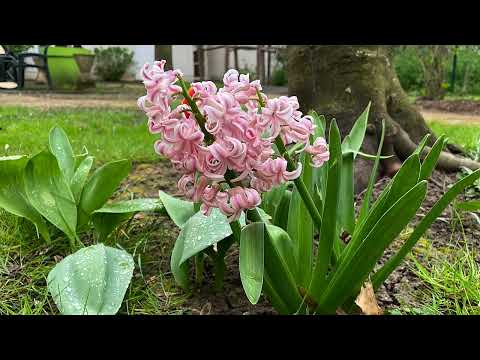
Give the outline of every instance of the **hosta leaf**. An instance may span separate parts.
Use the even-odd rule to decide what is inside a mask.
[[[176,225],[181,228],[195,213],[194,207],[194,203],[179,199],[171,196],[160,190],[159,195],[160,199],[167,212],[169,216]]]
[[[56,158],[50,152],[41,152],[28,161],[25,171],[25,186],[28,199],[34,208],[44,217],[50,222],[66,234],[72,242],[76,239],[77,209],[72,193],[58,165]]]
[[[0,157],[0,207],[17,216],[23,217],[34,223],[39,233],[46,241],[50,241],[50,236],[44,220],[38,211],[30,203],[26,195],[24,187],[24,172],[25,166],[28,160],[27,156],[11,156],[9,157]]]
[[[118,312],[132,277],[134,265],[131,255],[122,250],[104,246],[103,244],[97,244],[82,249],[64,259],[53,268],[47,277],[48,288],[60,312],[65,315],[113,315]]]
[[[97,169],[88,180],[83,190],[79,204],[79,208],[80,212],[79,217],[79,227],[87,223],[88,219],[92,212],[102,207],[112,195],[118,187],[123,179],[127,176],[131,168],[131,162],[128,160],[121,160],[108,163]]]
[[[68,184],[72,179],[74,174],[75,168],[75,160],[72,147],[69,140],[67,135],[64,130],[59,127],[55,127],[50,130],[49,136],[49,147],[50,151],[56,158],[59,166]]]
[[[263,283],[264,265],[264,231],[265,225],[261,222],[257,222],[245,226],[242,230],[240,240],[239,268],[242,285],[249,300],[252,304],[256,304],[260,297]]]
[[[183,236],[184,247],[180,263],[182,263],[194,255],[232,234],[232,231],[225,215],[222,214],[219,209],[214,208],[209,216],[206,216],[199,212],[193,216],[186,222],[182,228],[179,236]]]
[[[108,204],[99,209],[94,211],[92,215],[92,220],[95,228],[99,236],[100,241],[104,240],[120,223],[130,218],[134,214],[138,212],[151,212],[163,210],[163,206],[158,199],[152,199],[147,198],[143,199],[138,199],[116,202],[117,203]]]
[[[70,186],[76,202],[78,204],[80,200],[83,188],[88,178],[89,173],[93,164],[94,157],[88,156],[81,162],[75,172],[71,181]]]

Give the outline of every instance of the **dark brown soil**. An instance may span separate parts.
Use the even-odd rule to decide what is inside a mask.
[[[415,105],[416,105],[426,110],[434,110],[438,111],[456,113],[474,115],[480,115],[480,101],[468,100],[428,100],[420,98],[415,101]]]
[[[193,292],[182,305],[183,313],[198,314],[276,314],[267,301],[263,296],[257,305],[251,305],[244,294],[239,276],[238,265],[238,248],[234,245],[226,257],[227,267],[225,278],[224,292],[214,293],[212,266],[207,259],[205,266],[205,278],[202,285]],[[178,175],[167,162],[161,161],[155,164],[143,164],[137,165],[116,196],[120,198],[141,197],[156,197],[160,189],[171,194],[176,193],[176,183]],[[377,293],[378,300],[381,307],[387,310],[404,305],[415,307],[418,300],[416,294],[422,283],[412,271],[412,263],[407,259],[387,280]],[[425,236],[417,245],[413,252],[422,263],[427,247],[444,253],[453,247],[458,246],[457,242],[462,241],[461,232],[457,231],[452,232],[451,212],[448,208],[432,226]],[[166,216],[154,215],[155,219],[151,219],[155,226],[161,228],[161,250],[158,246],[148,251],[153,251],[156,259],[152,260],[150,269],[146,266],[143,270],[145,276],[152,279],[158,276],[158,271],[162,272],[173,282],[169,267],[169,258],[178,230],[175,226]],[[429,190],[420,212],[410,226],[413,227],[457,178],[457,174],[446,174],[435,171],[429,184]],[[473,220],[466,216],[463,222],[466,238],[471,245],[478,248],[480,244],[480,226]],[[403,242],[407,236],[402,236],[388,249],[380,264],[384,262]],[[376,184],[373,196],[376,198],[389,180],[382,177]],[[357,199],[357,204],[361,204],[361,193]]]

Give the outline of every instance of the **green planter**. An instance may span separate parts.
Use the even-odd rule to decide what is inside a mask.
[[[74,55],[90,56],[95,57],[94,53],[88,49],[80,48],[54,47],[49,47],[47,52],[49,69],[54,89],[67,90],[76,90],[85,87],[84,77],[76,60]],[[43,48],[39,51],[43,53]],[[92,85],[90,81],[89,85]]]

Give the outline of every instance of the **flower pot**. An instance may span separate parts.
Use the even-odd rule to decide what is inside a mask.
[[[80,65],[85,71],[86,65],[83,63],[89,63],[84,60],[79,61],[83,64],[79,65],[74,55],[85,55],[93,58],[94,56],[93,52],[87,49],[81,48],[72,48],[57,46],[54,47],[49,47],[47,53],[49,69],[54,89],[67,90],[76,90],[85,87],[85,85],[82,81],[83,79],[81,74],[85,72],[80,71]]]

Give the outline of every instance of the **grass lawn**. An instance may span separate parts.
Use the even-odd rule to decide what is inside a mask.
[[[435,134],[439,135],[444,134],[448,137],[450,142],[458,144],[462,146],[469,152],[478,152],[480,147],[480,124],[465,125],[453,124],[446,124],[433,119],[428,122],[430,127],[431,127]]]
[[[54,126],[60,126],[66,131],[70,138],[75,152],[80,154],[85,144],[90,154],[94,155],[99,163],[125,158],[130,158],[138,162],[151,162],[158,159],[158,155],[152,150],[156,138],[147,131],[146,118],[142,112],[135,110],[76,109],[62,109],[42,110],[33,108],[17,107],[0,107],[0,156],[24,154],[33,154],[47,147],[49,130]]]

